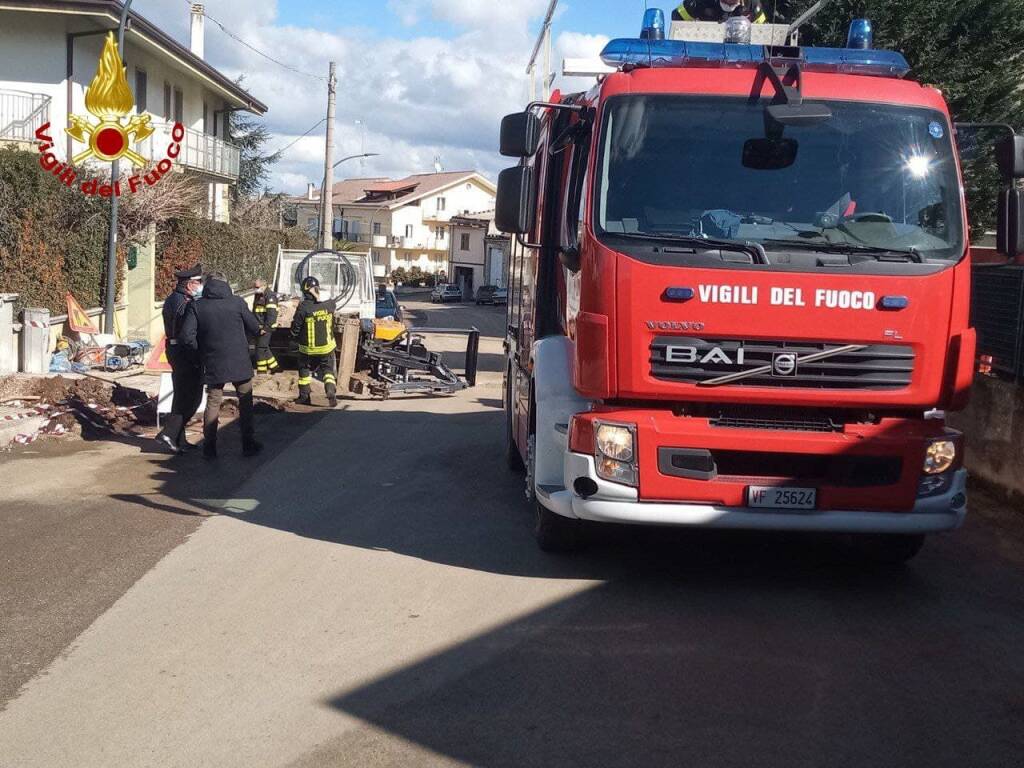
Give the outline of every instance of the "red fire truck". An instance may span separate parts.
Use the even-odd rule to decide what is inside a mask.
[[[527,496],[535,506],[538,546],[553,552],[579,545],[581,521],[853,534],[874,556],[902,562],[918,552],[926,534],[958,528],[967,513],[962,435],[946,426],[943,412],[965,407],[975,367],[975,335],[969,320],[970,274],[967,219],[953,124],[940,91],[912,80],[902,54],[872,48],[869,22],[854,21],[847,49],[779,47],[666,39],[657,13],[648,12],[641,38],[611,41],[601,56],[612,71],[587,93],[558,95],[503,120],[501,153],[521,161],[500,175],[496,216],[499,229],[515,235],[510,269],[505,402],[509,464],[526,473]],[[1004,241],[1023,232],[1018,193],[1003,193],[999,225]],[[1021,139],[1007,144],[1004,173],[1022,176]]]

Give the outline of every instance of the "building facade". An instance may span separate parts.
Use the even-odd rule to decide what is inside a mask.
[[[484,212],[457,216],[451,219],[451,240],[447,278],[448,282],[459,285],[462,290],[464,300],[471,300],[480,286],[489,285],[507,288],[507,279],[510,238],[499,233],[494,224],[494,210]]]
[[[262,115],[268,108],[204,61],[204,6],[192,5],[189,46],[179,43],[134,11],[130,14],[123,58],[135,102],[135,113],[150,113],[155,134],[132,147],[147,159],[161,159],[170,141],[171,125],[180,121],[187,129],[175,168],[196,176],[208,189],[204,214],[221,222],[230,219],[229,188],[238,181],[240,154],[228,137],[228,115],[234,109]],[[83,148],[64,133],[70,114],[87,116],[84,93],[94,76],[106,34],[118,27],[122,4],[116,0],[5,0],[0,6],[0,143],[33,144],[36,129],[48,122],[62,159],[71,157]],[[182,13],[190,13],[183,3]]]
[[[447,274],[452,218],[472,211],[493,208],[497,188],[487,179],[474,171],[414,174],[399,180],[380,178],[349,179],[335,184],[333,190],[334,234],[337,239],[364,244],[371,250],[376,278],[384,278],[396,269],[418,268],[428,274]],[[320,194],[311,184],[305,197],[291,198],[293,212],[290,222],[315,234],[319,229]]]

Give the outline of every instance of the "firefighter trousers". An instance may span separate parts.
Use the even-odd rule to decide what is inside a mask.
[[[256,369],[258,373],[275,373],[279,368],[279,364],[270,348],[271,338],[271,334],[269,330],[257,338],[255,343],[256,353]]]
[[[336,396],[336,369],[335,354],[332,350],[329,354],[313,356],[300,353],[298,357],[299,376],[298,380],[299,396],[300,401],[309,401],[313,377],[320,379],[323,383],[328,400],[334,400]]]

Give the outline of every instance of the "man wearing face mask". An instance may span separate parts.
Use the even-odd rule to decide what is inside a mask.
[[[188,306],[202,295],[203,284],[201,280],[202,270],[201,264],[192,268],[176,271],[174,275],[178,282],[174,290],[165,300],[162,312],[166,341],[166,355],[172,370],[173,393],[172,410],[165,420],[164,428],[157,436],[157,440],[175,454],[194,448],[186,439],[185,427],[195,414],[202,399],[202,369],[198,357],[180,343],[181,330]]]
[[[684,0],[673,13],[672,17],[674,21],[690,21],[723,23],[733,17],[747,17],[752,23],[759,24],[766,23],[767,19],[761,0]]]

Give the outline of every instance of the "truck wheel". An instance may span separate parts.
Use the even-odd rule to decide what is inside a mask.
[[[534,535],[538,546],[542,551],[552,553],[568,553],[580,549],[582,542],[580,521],[564,517],[553,512],[544,507],[537,498],[534,486],[535,479],[536,434],[529,438],[526,481],[526,493],[527,499],[534,509]]]
[[[890,565],[898,565],[908,562],[918,554],[924,545],[925,535],[890,534],[858,536],[855,540],[855,545],[862,556],[873,562]]]
[[[513,417],[512,398],[511,375],[509,375],[505,393],[505,406],[506,416],[505,420],[506,434],[506,461],[509,469],[517,473],[521,473],[526,469],[517,445],[515,441],[512,423]]]
[[[542,551],[552,553],[565,553],[577,551],[582,548],[583,540],[581,526],[581,521],[564,517],[549,510],[538,501],[534,501],[535,517],[534,535],[538,546]]]

